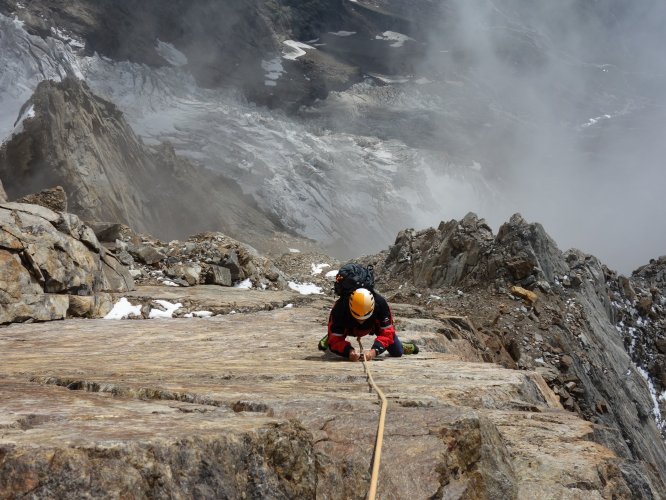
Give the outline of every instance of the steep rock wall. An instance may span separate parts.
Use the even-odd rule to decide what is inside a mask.
[[[25,119],[22,131],[0,147],[0,176],[11,200],[54,185],[62,185],[68,195],[70,210],[85,220],[97,222],[104,221],[125,223],[137,231],[152,233],[164,239],[178,238],[198,231],[217,229],[251,243],[280,232],[280,227],[259,211],[250,197],[245,197],[235,183],[204,169],[196,168],[176,155],[168,145],[148,149],[136,136],[113,104],[94,95],[84,82],[69,77],[61,82],[43,81],[24,108],[32,107],[34,116]]]

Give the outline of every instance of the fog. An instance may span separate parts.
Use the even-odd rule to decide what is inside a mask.
[[[211,0],[184,7],[185,1],[164,5],[155,0],[129,10],[114,2],[81,2],[87,9],[106,20],[88,34],[86,58],[56,44],[30,40],[49,53],[54,69],[24,53],[24,35],[15,22],[4,19],[2,88],[6,90],[0,132],[10,133],[19,108],[41,77],[58,77],[64,56],[70,66],[77,66],[94,91],[118,104],[136,131],[150,143],[169,140],[179,152],[238,181],[261,206],[288,226],[350,256],[383,250],[407,224],[420,229],[474,211],[496,229],[515,212],[542,225],[562,249],[574,247],[597,256],[605,263],[625,274],[666,252],[664,141],[662,135],[666,121],[666,56],[663,50],[666,5],[653,0],[576,0],[525,2],[521,0],[439,0],[440,16],[408,34],[417,41],[413,54],[374,46],[366,55],[384,54],[395,68],[414,66],[410,83],[383,85],[371,78],[316,103],[307,113],[289,114],[246,101],[223,97],[212,89],[232,86],[266,93],[263,61],[279,60],[284,67],[284,82],[300,69],[281,58],[281,46],[271,34],[271,24],[238,0],[222,5]],[[155,40],[172,44],[187,56],[187,67],[161,68]],[[338,10],[331,30],[361,30],[336,2],[329,9]],[[366,32],[355,44],[381,43]],[[323,27],[310,25],[303,41]],[[298,89],[285,89],[282,96],[298,95]],[[357,213],[364,213],[364,224],[357,224]],[[432,2],[414,0],[413,8]],[[372,68],[372,56],[362,62]]]
[[[473,127],[465,124],[472,143],[458,161],[479,162],[484,175],[501,193],[494,200],[468,200],[476,206],[464,207],[485,217],[495,228],[517,211],[530,221],[541,223],[562,249],[574,247],[595,255],[611,267],[626,273],[666,252],[666,204],[663,200],[666,183],[664,131],[666,123],[666,67],[664,54],[666,7],[657,1],[631,2],[616,1],[588,2],[572,0],[551,2],[456,0],[442,3],[442,20],[428,37],[429,53],[420,70],[433,76],[441,84],[435,92],[457,91]],[[445,113],[438,124],[443,136],[452,126]],[[455,82],[465,90],[454,89]]]

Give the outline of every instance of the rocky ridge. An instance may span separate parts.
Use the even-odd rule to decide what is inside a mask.
[[[304,3],[291,0],[249,1],[235,0],[221,3],[208,0],[194,4],[179,0],[167,5],[151,0],[138,4],[127,1],[58,1],[24,3],[13,0],[0,1],[0,13],[17,18],[24,22],[29,33],[43,37],[59,37],[68,42],[73,37],[83,44],[83,53],[89,55],[96,53],[118,61],[127,60],[156,67],[173,65],[186,67],[203,87],[236,86],[251,99],[259,103],[293,110],[326,97],[328,92],[347,88],[367,73],[398,74],[412,71],[417,57],[423,54],[422,45],[407,37],[430,23],[437,9],[428,1],[411,2],[408,8],[402,0],[384,0],[380,2],[362,2],[308,0]],[[392,47],[395,41],[380,35],[389,30],[405,33],[406,40],[400,48]],[[283,42],[299,42],[300,51]]]
[[[155,318],[154,311],[167,304],[174,319],[149,321],[108,329],[109,322],[68,322],[56,332],[47,324],[14,326],[0,331],[8,387],[30,394],[28,400],[57,397],[51,410],[36,411],[27,400],[3,408],[8,448],[0,465],[6,473],[5,491],[19,492],[28,487],[45,495],[69,488],[115,492],[130,486],[112,482],[118,471],[148,496],[159,482],[171,492],[196,486],[165,479],[152,484],[133,464],[147,460],[141,450],[150,450],[151,475],[185,475],[171,457],[184,446],[194,455],[183,463],[198,470],[207,466],[196,457],[214,448],[211,474],[194,474],[204,497],[231,491],[292,498],[305,491],[323,498],[362,497],[368,462],[357,445],[372,433],[350,431],[365,406],[346,400],[360,389],[350,371],[359,365],[330,362],[325,375],[312,375],[312,364],[339,360],[315,351],[331,305],[330,280],[323,271],[340,264],[322,254],[286,253],[274,262],[220,233],[201,234],[182,242],[163,243],[119,225],[101,225],[96,228],[102,246],[143,283],[137,290],[113,294],[139,308],[135,318]],[[624,349],[622,333],[615,327],[618,312],[613,287],[622,281],[592,257],[574,250],[561,252],[539,224],[530,224],[517,214],[494,235],[482,219],[473,214],[423,231],[403,230],[390,250],[361,260],[376,264],[377,289],[390,300],[400,337],[418,342],[421,355],[372,364],[395,406],[387,450],[389,470],[409,470],[419,481],[418,498],[457,493],[483,497],[544,498],[543,490],[570,497],[660,498],[666,491],[663,473],[664,447],[648,386]],[[101,405],[123,421],[112,436],[103,422],[86,441],[53,436],[51,411],[58,412],[77,435],[81,397],[84,405]],[[249,290],[216,284],[202,285],[214,265],[253,283]],[[147,412],[157,412],[178,429],[188,428],[189,438],[156,434]],[[323,289],[320,295],[302,295],[284,286],[287,280],[317,282]],[[59,482],[49,481],[41,464],[47,456],[63,457]],[[40,369],[19,358],[28,336],[43,356]],[[89,473],[90,481],[79,483],[65,471],[73,460]],[[636,276],[659,282],[660,260],[640,270]],[[237,480],[225,481],[228,459],[243,471]],[[273,454],[275,440],[303,451]],[[104,364],[88,351],[105,344]],[[159,332],[160,339],[148,349],[135,349]],[[104,458],[111,438],[115,465]],[[396,492],[405,485],[388,482],[383,487]],[[202,415],[187,425],[180,415]],[[208,319],[187,319],[205,310]],[[31,437],[20,437],[23,428],[32,428]],[[65,344],[82,351],[61,351]],[[450,451],[440,463],[442,446]],[[31,470],[29,476],[19,476],[17,470]],[[70,356],[83,361],[73,368]],[[257,474],[268,482],[256,483]]]
[[[477,332],[471,332],[484,359],[523,369],[535,369],[542,373],[565,407],[598,424],[596,439],[621,455],[651,464],[658,470],[666,470],[666,451],[663,438],[664,402],[654,390],[656,382],[640,370],[645,361],[632,362],[632,349],[625,350],[625,338],[622,333],[622,318],[627,318],[626,309],[611,299],[621,283],[630,281],[616,275],[592,256],[573,250],[562,252],[539,224],[529,224],[517,214],[494,235],[483,219],[470,214],[460,221],[451,221],[423,231],[405,230],[397,236],[395,244],[387,252],[363,260],[375,263],[382,288],[390,291],[389,298],[409,301],[424,307],[424,313],[436,318],[451,301],[478,325]],[[655,335],[645,344],[656,347],[664,333],[656,328],[664,318],[659,304],[647,310],[655,318],[644,333]],[[655,262],[651,270],[639,270],[633,279],[639,282],[656,267]],[[639,302],[635,297],[630,310]]]
[[[109,221],[131,224],[136,231],[155,234],[164,239],[183,237],[199,230],[217,229],[248,242],[262,244],[281,234],[284,240],[292,238],[293,245],[308,245],[307,240],[291,236],[258,209],[251,198],[244,196],[236,184],[220,175],[195,167],[176,155],[167,143],[150,149],[136,136],[113,104],[94,95],[83,81],[68,77],[60,83],[43,81],[22,111],[22,131],[0,147],[0,174],[9,198],[13,200],[56,185],[62,186],[67,195],[70,211],[86,221],[95,222]]]

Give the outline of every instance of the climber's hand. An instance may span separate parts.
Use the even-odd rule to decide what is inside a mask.
[[[366,361],[370,361],[374,359],[377,355],[377,354],[376,350],[372,349],[371,349],[364,351],[365,359]]]

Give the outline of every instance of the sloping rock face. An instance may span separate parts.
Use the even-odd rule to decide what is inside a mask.
[[[249,243],[269,240],[281,229],[257,209],[251,198],[244,196],[236,184],[206,170],[197,168],[176,156],[168,144],[150,150],[136,137],[114,105],[93,95],[84,82],[68,77],[60,83],[45,81],[39,85],[33,97],[25,106],[33,109],[34,117],[25,119],[22,131],[0,148],[0,176],[11,200],[56,185],[62,186],[68,195],[70,211],[87,221],[103,221],[124,222],[140,232],[149,232],[167,240],[214,228],[231,235],[240,235]]]
[[[462,305],[480,327],[478,332],[471,332],[484,359],[500,362],[507,366],[538,369],[557,393],[565,407],[600,425],[594,438],[622,456],[637,461],[630,468],[640,468],[649,481],[664,484],[666,467],[666,446],[660,432],[663,420],[652,383],[633,363],[625,347],[626,340],[621,328],[616,328],[619,308],[611,300],[612,293],[619,288],[617,277],[595,258],[575,250],[561,252],[539,224],[529,224],[517,214],[502,226],[495,237],[483,220],[471,213],[462,220],[443,223],[436,229],[402,231],[389,251],[365,260],[375,262],[379,287],[393,291],[390,297],[404,299],[411,294],[413,303],[426,306],[435,317],[441,304]],[[535,294],[536,302],[526,300],[518,308],[507,299],[516,285]],[[638,276],[659,276],[656,263],[639,272]],[[657,346],[663,333],[656,334],[653,341],[655,360],[659,360]],[[645,333],[652,333],[661,323],[654,321]],[[658,314],[645,304],[644,312]]]
[[[76,310],[76,315],[87,316],[97,316],[105,314],[111,307],[109,292],[124,292],[132,289],[134,284],[128,270],[101,246],[92,230],[86,226],[74,215],[66,213],[56,213],[46,208],[28,204],[6,203],[0,205],[0,323],[30,320],[44,321],[65,318],[70,308],[70,297],[89,297],[87,308]]]
[[[104,498],[123,496],[195,496],[203,498],[364,498],[367,491],[378,412],[375,394],[369,394],[362,366],[319,353],[315,348],[332,301],[317,299],[296,307],[194,320],[118,321],[110,328],[107,320],[67,321],[57,333],[47,325],[17,325],[1,330],[0,421],[0,496],[64,497],[93,495]],[[665,490],[645,483],[639,472],[632,476],[623,471],[631,464],[590,439],[596,426],[563,410],[539,374],[508,370],[492,364],[466,362],[460,354],[471,347],[466,339],[450,340],[438,330],[440,322],[426,322],[411,305],[394,304],[401,323],[400,336],[432,347],[418,355],[371,362],[372,375],[389,399],[378,491],[380,498],[632,498],[637,491],[657,499]],[[252,300],[279,301],[285,292],[254,291]],[[193,289],[181,288],[179,300],[185,302]],[[40,353],[40,357],[25,357],[25,349]]]

